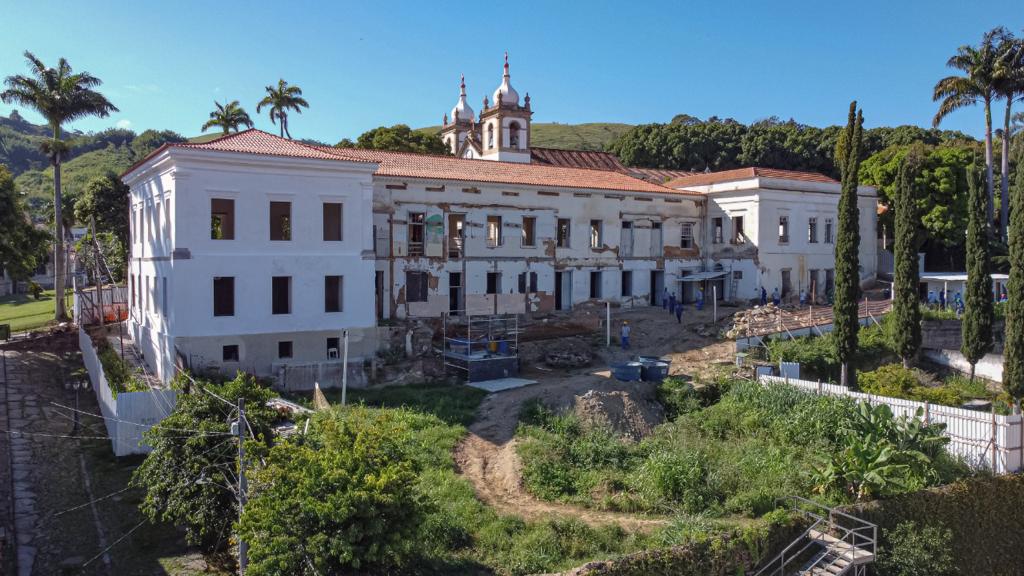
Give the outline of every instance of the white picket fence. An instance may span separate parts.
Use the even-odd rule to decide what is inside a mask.
[[[951,453],[961,457],[972,466],[978,469],[988,469],[1000,474],[1022,471],[1022,448],[1024,444],[1024,428],[1021,415],[1001,415],[929,403],[861,393],[840,385],[766,375],[760,375],[758,379],[761,384],[784,384],[812,393],[844,397],[876,406],[882,404],[888,405],[895,415],[915,417],[918,409],[923,410],[922,419],[926,424],[945,423],[944,435],[951,439],[946,449]]]
[[[175,408],[177,392],[173,390],[153,390],[142,392],[120,392],[115,395],[108,384],[91,338],[85,330],[79,327],[79,346],[111,441],[114,454],[119,457],[134,454],[144,454],[152,449],[144,442],[143,433],[164,419]]]

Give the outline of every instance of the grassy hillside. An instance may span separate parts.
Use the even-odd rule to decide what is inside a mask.
[[[532,123],[532,145],[539,147],[586,150],[604,150],[606,146],[632,127],[632,125],[617,123],[595,123],[573,124],[549,123]],[[416,130],[429,133],[439,131],[441,126],[432,126]]]

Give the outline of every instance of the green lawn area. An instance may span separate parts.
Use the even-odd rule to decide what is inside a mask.
[[[442,384],[418,384],[366,389],[349,389],[347,400],[353,404],[364,403],[367,407],[382,408],[395,408],[404,407],[420,412],[434,415],[448,424],[468,426],[473,420],[476,409],[487,393],[481,390],[467,386]],[[337,389],[324,390],[326,398],[334,405],[341,402],[341,391]]]
[[[30,295],[19,294],[0,297],[0,324],[10,324],[11,332],[16,332],[38,328],[46,325],[53,320],[54,310],[54,290],[46,290],[38,301]]]

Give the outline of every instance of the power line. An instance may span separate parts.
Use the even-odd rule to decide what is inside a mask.
[[[153,425],[125,420],[110,416],[106,416],[85,411],[69,407],[55,402],[51,402],[52,405],[75,412],[107,420],[143,427],[148,427],[152,429],[158,428],[164,430],[191,433],[195,435],[230,436],[230,432],[203,431],[201,430],[163,426],[158,423]]]
[[[80,568],[84,568],[100,557],[112,548],[130,535],[149,520],[144,519],[130,530],[124,534],[117,540],[105,548],[96,555],[84,563]]]

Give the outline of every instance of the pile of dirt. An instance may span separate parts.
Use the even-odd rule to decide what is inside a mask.
[[[575,397],[574,412],[581,421],[592,425],[607,426],[623,437],[636,441],[650,434],[656,426],[664,421],[664,409],[656,400],[632,395],[624,391],[603,391],[591,390],[582,395]]]
[[[764,306],[756,306],[750,309],[741,311],[736,313],[733,318],[733,325],[726,333],[726,337],[732,339],[741,338],[752,335],[752,331],[755,327],[780,321],[782,310],[773,303],[769,303]]]

